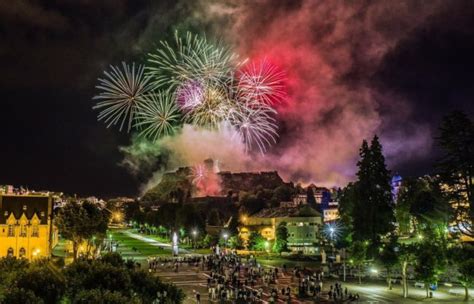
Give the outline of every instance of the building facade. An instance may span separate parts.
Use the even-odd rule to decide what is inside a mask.
[[[53,206],[52,197],[47,195],[20,195],[10,194],[8,195],[0,195],[0,257],[11,256],[20,258],[33,259],[41,257],[49,257],[53,247],[58,243],[58,233],[56,228],[53,224]]]
[[[244,243],[248,241],[249,237],[252,232],[258,232],[266,239],[270,241],[275,240],[276,229],[282,222],[286,223],[286,227],[288,231],[288,246],[291,251],[300,252],[307,254],[311,254],[316,253],[320,242],[319,235],[322,224],[322,215],[307,205],[299,208],[281,208],[265,209],[251,216],[245,218],[242,225],[239,230],[240,237],[243,239]]]

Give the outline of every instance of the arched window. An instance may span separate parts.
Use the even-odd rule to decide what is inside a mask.
[[[8,248],[7,255],[9,257],[13,257],[14,253],[14,252],[13,248],[9,247],[11,248]]]
[[[19,255],[20,259],[21,257],[25,257],[26,256],[26,252],[25,248],[22,247],[19,251]]]

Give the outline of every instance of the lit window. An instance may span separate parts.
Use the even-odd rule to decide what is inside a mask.
[[[21,257],[25,257],[26,256],[26,252],[25,248],[22,247],[19,251],[19,255],[20,259]]]
[[[23,205],[23,210],[27,210],[27,205]]]
[[[14,235],[14,227],[13,225],[9,225],[8,228],[8,235],[9,237],[13,237]]]
[[[14,253],[14,252],[13,248],[10,247],[7,252],[7,256],[9,257],[13,257]]]
[[[27,229],[26,225],[21,225],[20,228],[20,237],[26,237],[27,235]]]
[[[32,237],[39,237],[39,229],[37,225],[33,225],[35,226],[32,226]]]

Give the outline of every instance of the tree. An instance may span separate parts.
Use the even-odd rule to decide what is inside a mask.
[[[426,295],[427,299],[429,296],[429,288],[431,284],[437,284],[440,274],[443,272],[446,265],[446,260],[445,253],[442,247],[437,243],[432,240],[422,242],[417,246],[416,255],[416,263],[414,268],[417,279],[423,281],[425,285]]]
[[[385,164],[385,159],[382,153],[382,148],[377,136],[374,136],[370,148],[364,139],[360,151],[360,159],[358,163],[359,170],[357,174],[358,180],[352,185],[353,189],[352,197],[353,201],[350,208],[352,212],[351,217],[351,224],[353,232],[352,238],[356,241],[369,242],[368,253],[372,257],[376,255],[381,242],[381,237],[386,235],[394,230],[394,225],[395,219],[393,211],[393,205],[391,193],[390,175]]]
[[[281,185],[274,189],[273,194],[273,196],[274,200],[278,202],[278,203],[284,201],[290,201],[292,198],[293,192],[294,192],[292,188],[286,185]]]
[[[105,291],[98,289],[91,289],[87,290],[80,290],[73,300],[71,304],[90,303],[115,304],[134,304],[134,303],[138,304],[139,303],[136,298],[131,303],[129,298],[116,291],[110,292],[112,291],[106,290]]]
[[[469,290],[468,288],[473,285],[474,285],[474,258],[471,258],[459,263],[458,268],[459,275],[458,278],[465,290],[465,298],[464,298],[467,302],[469,299]]]
[[[474,123],[466,114],[456,111],[446,116],[441,125],[438,140],[439,145],[444,149],[445,153],[438,165],[442,180],[446,186],[445,189],[456,208],[457,214],[455,218],[458,226],[461,233],[473,237],[474,231],[472,224],[474,223],[474,127]]]
[[[133,221],[139,223],[137,224],[142,224],[143,216],[142,212],[140,208],[140,204],[137,200],[132,202],[125,202],[123,210],[124,208],[125,221],[129,222]]]
[[[65,279],[58,269],[47,260],[41,260],[30,264],[28,268],[23,272],[20,273],[16,286],[21,289],[32,291],[35,295],[41,299],[46,303],[58,303],[65,291]]]
[[[229,238],[228,242],[228,246],[233,249],[241,249],[243,246],[242,239],[237,235],[233,235]]]
[[[408,266],[413,263],[416,259],[416,245],[412,244],[401,244],[399,247],[398,254],[400,263],[402,279],[402,283],[403,297],[406,298],[408,297]]]
[[[359,284],[363,283],[362,282],[362,268],[365,264],[367,259],[367,244],[363,242],[359,241],[354,241],[350,249],[350,263],[357,267],[358,271],[358,276]]]
[[[17,259],[13,257],[0,258],[0,303],[29,303],[33,304],[40,303],[59,303],[65,291],[65,285],[64,278],[60,271],[53,264],[46,260],[37,260],[31,263],[24,259]]]
[[[458,246],[450,248],[449,256],[451,257],[450,260],[454,265],[457,269],[457,278],[465,290],[465,299],[463,300],[469,301],[469,287],[474,285],[474,248],[472,245],[468,245],[464,244],[462,247]]]
[[[213,210],[212,208],[207,218],[207,224],[213,226],[217,226],[221,225],[221,221],[220,217],[219,212],[218,210],[214,208]]]
[[[250,250],[259,251],[263,251],[267,248],[265,248],[265,243],[268,241],[259,233],[254,231],[250,233],[248,241],[248,247]]]
[[[397,203],[395,209],[395,215],[398,226],[398,231],[399,235],[408,235],[411,233],[412,227],[415,227],[413,220],[414,218],[410,211],[413,204],[414,198],[418,190],[419,182],[417,179],[409,178],[405,178],[399,191],[398,196]]]
[[[153,276],[147,272],[139,270],[129,266],[121,257],[118,253],[110,253],[96,260],[79,259],[66,267],[64,274],[66,278],[67,286],[67,294],[73,303],[82,303],[81,300],[86,299],[94,299],[101,295],[105,295],[110,299],[108,303],[123,303],[124,298],[132,303],[152,303],[155,298],[158,291],[162,292],[166,290],[168,297],[168,303],[181,303],[184,297],[181,291],[172,285],[162,283],[159,278]]]
[[[89,242],[93,236],[100,235],[105,235],[109,219],[109,213],[98,208],[95,204],[85,201],[81,203],[75,201],[71,201],[61,208],[56,219],[56,224],[61,235],[72,242],[73,248],[73,259],[76,260],[78,255],[78,249],[80,244],[85,241]]]
[[[307,189],[307,194],[306,192],[307,200],[307,204],[312,208],[320,211],[317,205],[317,204],[316,200],[314,196],[314,192],[312,187],[308,186]]]
[[[276,239],[273,246],[273,251],[280,254],[280,256],[282,252],[287,252],[288,250],[287,241],[288,243],[288,230],[286,226],[286,222],[280,222],[276,229]]]
[[[397,252],[398,245],[396,236],[392,236],[388,243],[382,245],[379,256],[380,261],[385,268],[387,272],[387,282],[389,290],[392,290],[392,276],[391,276],[393,269],[398,263],[398,256]]]

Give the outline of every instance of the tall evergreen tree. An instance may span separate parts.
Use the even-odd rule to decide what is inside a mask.
[[[474,230],[472,225],[474,221],[474,122],[465,114],[461,112],[453,112],[445,117],[440,128],[440,135],[438,138],[439,145],[444,149],[445,154],[439,164],[440,174],[450,196],[451,200],[455,205],[457,213],[456,217],[458,226],[463,234],[474,237]]]
[[[359,170],[357,174],[358,179],[354,184],[353,206],[352,213],[353,239],[356,241],[368,241],[369,245],[368,252],[369,256],[375,256],[382,237],[393,231],[395,219],[393,209],[393,204],[391,195],[390,174],[386,167],[385,160],[382,151],[382,147],[377,136],[374,136],[370,146],[364,139],[360,151],[360,160],[358,163]]]

